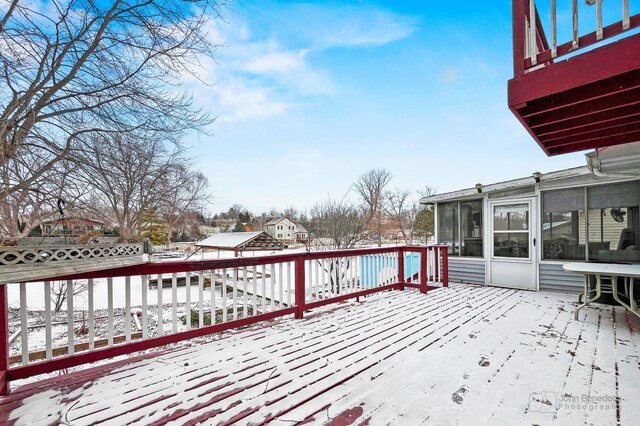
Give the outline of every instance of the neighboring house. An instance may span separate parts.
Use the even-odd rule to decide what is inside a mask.
[[[243,223],[243,225],[246,233],[247,232],[254,232],[254,229],[251,224],[247,223]]]
[[[303,225],[297,223],[296,228],[296,239],[298,242],[305,243],[309,241],[309,233]]]
[[[72,236],[78,236],[89,233],[92,233],[100,235],[104,234],[105,223],[93,219],[77,217],[68,217],[68,218],[53,220],[43,221],[40,225],[42,229],[42,235],[53,236],[59,236],[63,235]]]
[[[270,221],[265,224],[265,230],[273,237],[281,241],[296,241],[296,225],[286,217],[281,218],[277,218]]]
[[[473,188],[422,198],[420,203],[435,206],[435,225],[437,243],[449,246],[449,280],[532,290],[582,291],[583,276],[563,270],[562,265],[571,262],[639,263],[640,256],[640,142],[625,146],[612,146],[587,155],[589,165],[581,167],[541,174],[537,172],[527,177],[488,185],[478,184]]]

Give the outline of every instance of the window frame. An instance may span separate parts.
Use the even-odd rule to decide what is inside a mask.
[[[473,259],[484,259],[485,257],[485,203],[485,197],[480,198],[474,198],[452,201],[439,202],[435,207],[437,216],[437,244],[447,245],[451,251],[449,254],[450,257],[461,257]],[[462,227],[463,221],[462,215],[463,211],[462,205],[468,203],[478,203],[480,208],[481,217],[479,229],[481,229],[479,237],[467,237],[463,236],[463,231]],[[456,215],[456,224],[454,227],[454,235],[457,234],[457,239],[453,238],[452,245],[448,243],[441,243],[440,225],[442,221],[440,213],[440,207],[448,204],[455,205]],[[480,246],[481,254],[475,255],[463,254],[463,239],[478,238],[481,240]],[[455,252],[456,246],[458,249],[457,253]]]
[[[589,247],[591,243],[599,243],[599,241],[590,241],[589,235],[593,226],[600,226],[597,224],[589,224],[589,212],[596,209],[590,208],[589,201],[590,190],[594,188],[602,188],[608,186],[612,186],[628,184],[635,184],[639,199],[637,206],[626,206],[621,208],[629,208],[638,207],[640,210],[640,180],[635,179],[631,180],[613,181],[600,183],[592,185],[578,185],[545,189],[541,189],[539,193],[540,205],[540,217],[539,228],[542,243],[540,257],[540,262],[597,262],[598,260],[592,258]],[[582,208],[578,212],[582,211],[583,215],[582,220],[578,219],[578,226],[584,231],[584,256],[566,259],[545,258],[544,245],[545,244],[544,231],[545,215],[549,213],[545,211],[544,198],[544,194],[557,191],[567,190],[568,189],[583,190]],[[637,240],[640,240],[640,229],[635,229]],[[623,261],[623,259],[618,260],[611,260],[612,262]],[[580,235],[577,240],[580,241]],[[630,226],[633,224],[626,223]]]

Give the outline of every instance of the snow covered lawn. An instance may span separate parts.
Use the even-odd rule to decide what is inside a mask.
[[[16,389],[12,395],[0,400],[0,424],[11,420],[19,424],[88,424],[101,421],[140,424],[161,423],[180,424],[257,423],[358,424],[598,424],[634,424],[640,416],[640,321],[620,308],[594,304],[581,311],[581,321],[572,320],[576,296],[463,285],[456,285],[422,294],[411,290],[385,293],[308,312],[302,321],[286,318],[212,336],[207,341],[183,345],[153,357],[124,361],[112,367],[107,365]]]

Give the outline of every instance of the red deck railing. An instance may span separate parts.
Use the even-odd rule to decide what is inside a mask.
[[[161,262],[58,277],[42,282],[27,282],[0,285],[0,394],[8,395],[10,382],[182,341],[291,314],[302,319],[306,310],[383,291],[416,288],[425,293],[434,286],[448,286],[447,246],[401,247],[332,251],[214,260]],[[67,297],[58,313],[52,305],[52,300],[62,296]]]

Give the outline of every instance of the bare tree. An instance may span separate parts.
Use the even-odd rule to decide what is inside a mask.
[[[356,190],[360,196],[366,207],[366,225],[369,233],[378,236],[378,244],[381,245],[382,230],[384,222],[382,212],[382,206],[384,190],[392,178],[391,172],[382,168],[377,169],[372,169],[360,175],[354,184]]]
[[[310,212],[310,221],[313,228],[311,231],[316,235],[316,239],[323,248],[340,250],[353,248],[357,244],[363,240],[364,234],[364,225],[365,219],[364,212],[356,205],[328,200],[323,203],[315,205]]]
[[[364,237],[365,214],[363,210],[357,206],[343,202],[329,201],[315,205],[310,212],[310,233],[313,237],[316,244],[325,249],[343,250],[352,248],[362,241]],[[328,291],[338,295],[340,291],[339,284],[346,276],[351,265],[351,258],[345,257],[329,259],[327,263],[319,261],[319,265],[327,272],[329,279]]]
[[[120,235],[125,241],[139,234],[140,227],[140,213],[145,209],[153,211],[163,219],[169,237],[185,212],[199,209],[206,200],[207,179],[202,173],[193,170],[192,161],[180,150],[172,149],[160,141],[149,138],[142,139],[130,134],[113,134],[104,136],[99,135],[84,143],[73,153],[73,162],[78,165],[75,177],[77,181],[82,182],[83,200],[87,200],[86,207],[94,209],[95,213],[108,211],[116,221],[120,230]]]
[[[207,41],[205,31],[209,17],[217,17],[224,0],[142,0],[103,2],[88,0],[57,0],[41,3],[10,0],[9,6],[0,18],[0,163],[10,174],[1,180],[0,201],[21,202],[22,194],[8,201],[13,194],[28,191],[41,191],[42,180],[52,180],[50,175],[58,172],[57,168],[80,144],[96,135],[136,133],[157,140],[176,143],[188,131],[204,129],[212,120],[194,105],[191,97],[177,86],[182,76],[195,69],[202,55],[212,56],[216,48]]]
[[[385,191],[383,199],[382,208],[391,222],[400,232],[406,245],[412,243],[413,225],[413,219],[415,216],[415,203],[409,199],[411,192],[407,190],[403,190],[397,187],[392,191]]]
[[[68,293],[68,286],[67,281],[53,281],[51,287],[51,300],[53,303],[53,308],[54,312],[60,312],[67,299]],[[88,284],[86,280],[74,280],[72,286],[72,292],[73,296],[80,294],[87,290]]]
[[[160,203],[158,211],[163,218],[167,228],[167,246],[171,241],[172,235],[175,230],[180,224],[185,222],[191,212],[195,210],[200,210],[206,202],[209,194],[206,192],[208,185],[208,179],[200,172],[192,171],[189,164],[178,164],[162,177],[159,187],[160,193],[155,193],[159,197]]]

